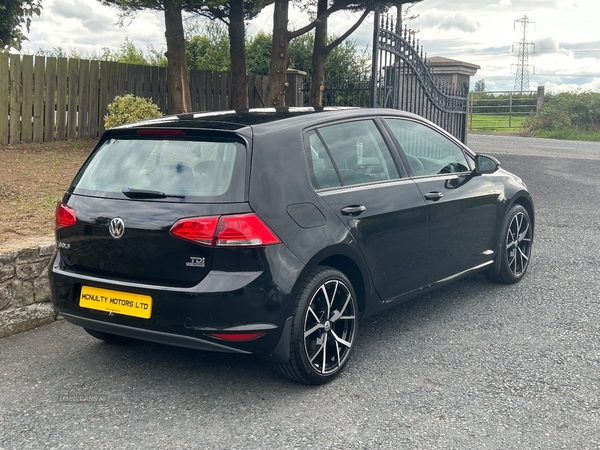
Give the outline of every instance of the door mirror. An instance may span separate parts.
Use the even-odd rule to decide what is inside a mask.
[[[489,174],[493,173],[498,170],[500,166],[500,162],[495,158],[491,156],[482,154],[477,154],[475,157],[475,174],[479,175],[484,174]]]

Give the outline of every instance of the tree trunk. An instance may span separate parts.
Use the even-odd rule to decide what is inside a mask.
[[[272,51],[271,56],[266,107],[285,107],[285,92],[287,85],[286,74],[289,62],[288,52],[289,42],[289,38],[287,26],[288,20],[289,0],[275,0],[273,30]]]
[[[165,24],[165,33],[167,49],[166,55],[168,63],[168,114],[175,114],[191,112],[191,101],[189,85],[189,74],[185,51],[185,44],[182,20],[182,8],[180,3],[176,0],[164,0]]]
[[[235,109],[248,109],[248,81],[246,69],[245,27],[244,20],[244,0],[230,0],[229,28],[230,46],[231,82],[230,91],[230,108]]]
[[[316,26],[312,60],[311,84],[309,102],[309,106],[317,107],[321,107],[322,103],[325,79],[325,64],[328,53],[327,46],[327,27],[328,29],[327,17],[319,20]],[[318,0],[317,9],[317,17],[324,15],[327,9],[327,0]]]

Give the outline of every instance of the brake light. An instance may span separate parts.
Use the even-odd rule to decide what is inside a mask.
[[[183,219],[175,223],[171,229],[171,234],[181,238],[193,241],[203,245],[220,247],[257,246],[269,245],[281,242],[275,235],[257,215],[253,214],[231,215]]]
[[[215,338],[224,340],[229,341],[238,341],[236,342],[244,341],[248,341],[253,340],[262,336],[266,334],[263,332],[256,332],[252,333],[209,333],[208,335]]]
[[[165,129],[140,129],[136,131],[138,135],[164,136],[186,136],[185,132],[181,130]]]
[[[54,219],[55,229],[65,228],[72,226],[76,224],[76,212],[71,208],[65,205],[63,202],[59,201],[56,206]]]

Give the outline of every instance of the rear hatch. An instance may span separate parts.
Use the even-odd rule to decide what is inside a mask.
[[[66,269],[112,279],[175,286],[191,286],[200,282],[211,269],[215,244],[211,239],[220,216],[247,213],[251,211],[247,202],[247,141],[238,134],[193,130],[119,130],[107,134],[78,173],[63,201],[57,207],[57,243],[61,256],[61,262]],[[188,218],[203,218],[194,222],[184,221],[184,233],[192,231],[198,239],[192,241],[177,236],[181,231],[180,220]]]

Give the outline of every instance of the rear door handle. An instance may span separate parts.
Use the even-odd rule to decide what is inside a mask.
[[[359,215],[363,212],[366,211],[366,207],[362,205],[355,205],[351,206],[348,206],[341,209],[341,213],[344,215],[348,215],[353,216]]]
[[[424,194],[424,198],[427,200],[437,201],[443,197],[443,193],[435,191],[436,192],[431,192]]]

